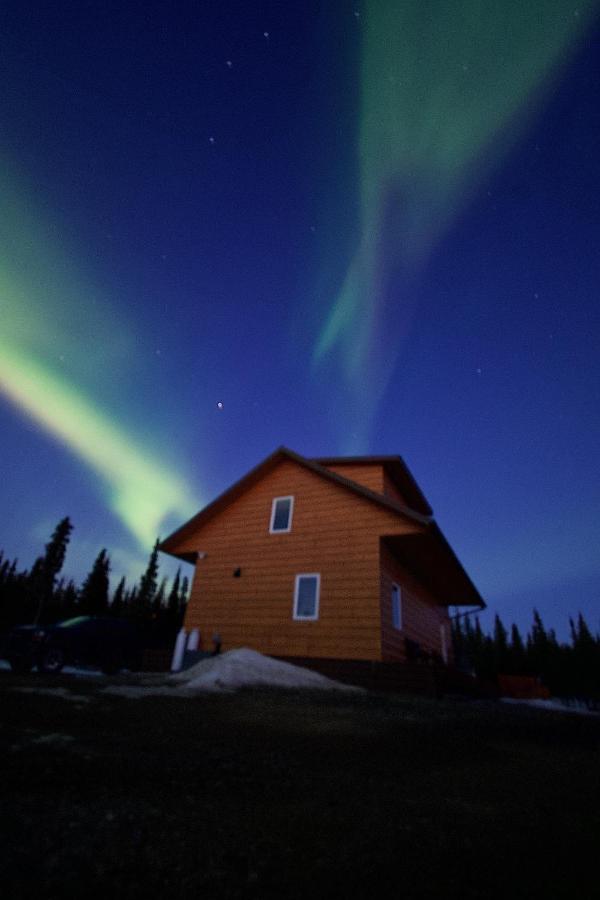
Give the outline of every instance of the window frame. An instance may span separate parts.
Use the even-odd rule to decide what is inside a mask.
[[[393,581],[391,591],[391,611],[392,625],[395,630],[399,631],[403,631],[403,606],[402,587],[397,583]],[[394,602],[397,595],[397,606]]]
[[[272,503],[269,530],[269,534],[282,534],[291,532],[294,507],[294,496],[292,495],[273,497]],[[287,527],[284,529],[279,528],[275,530],[274,526],[278,501],[282,501],[285,500],[289,500],[290,502],[289,513]]]
[[[299,573],[295,575],[293,608],[293,620],[298,621],[317,621],[319,617],[320,595],[320,588],[321,578],[320,573]],[[311,578],[316,580],[314,614],[310,616],[298,615],[298,605],[300,582],[302,578]]]

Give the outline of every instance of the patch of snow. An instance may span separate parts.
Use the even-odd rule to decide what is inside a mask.
[[[169,680],[178,683],[188,691],[213,691],[228,690],[251,686],[264,686],[288,688],[306,688],[353,691],[361,689],[332,680],[311,670],[271,658],[249,648],[238,648],[200,661],[189,669],[171,676]]]
[[[61,670],[61,674],[71,674],[80,677],[93,677],[106,678],[105,674],[99,670],[91,668],[83,668],[66,666]]]
[[[100,690],[100,693],[108,694],[133,698],[138,698],[152,696],[177,696],[185,692],[180,692],[175,687],[135,685],[110,685]]]
[[[528,699],[500,698],[502,703],[519,704],[546,710],[553,711],[568,712],[583,715],[600,716],[600,712],[592,710],[583,705],[572,705],[556,699]]]
[[[62,687],[51,688],[32,686],[19,686],[17,687],[11,687],[10,690],[23,693],[27,693],[44,694],[85,703],[90,702],[90,696],[79,694]]]
[[[206,692],[231,692],[243,687],[258,687],[297,688],[362,692],[361,688],[340,683],[310,670],[271,658],[248,648],[240,648],[204,659],[185,671],[167,677],[168,684],[163,686],[109,685],[102,692],[134,698],[153,695],[170,696],[192,696]]]
[[[65,666],[61,671],[61,674],[68,674],[80,677],[105,677],[101,671],[90,668],[82,668],[69,666]],[[0,671],[12,672],[12,669],[8,661],[4,659],[0,659]]]
[[[34,744],[63,744],[75,740],[71,735],[58,733],[51,733],[49,734],[41,735],[30,742]]]

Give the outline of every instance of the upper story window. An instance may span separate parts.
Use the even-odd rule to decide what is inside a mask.
[[[291,531],[294,497],[292,496],[278,497],[273,499],[269,531],[272,533],[283,533]]]
[[[402,630],[402,596],[400,587],[396,584],[392,584],[392,594],[391,598],[392,602],[392,622],[395,629]]]
[[[317,620],[319,612],[320,578],[320,573],[303,574],[296,575],[295,582],[293,614],[293,618],[297,620]]]

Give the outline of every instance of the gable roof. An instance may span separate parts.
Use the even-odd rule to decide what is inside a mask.
[[[418,564],[412,567],[419,576],[426,574],[427,568],[441,569],[436,582],[448,586],[452,582],[456,598],[448,601],[449,605],[471,605],[486,608],[484,602],[431,515],[413,509],[326,468],[325,464],[368,462],[375,463],[384,461],[402,465],[402,477],[408,485],[411,481],[411,495],[415,487],[426,508],[430,508],[407,468],[400,457],[373,457],[308,459],[283,446],[271,454],[160,543],[159,550],[191,563],[196,562],[197,552],[177,552],[177,545],[197,529],[202,526],[284,460],[290,460],[322,478],[356,494],[379,507],[395,513],[423,526],[422,532],[410,536],[420,539],[416,547],[399,536],[394,545],[399,552],[404,548],[411,546],[409,558]],[[391,539],[381,535],[386,541]]]
[[[316,462],[300,455],[289,449],[282,446],[275,451],[201,510],[159,544],[159,550],[176,555],[175,545],[222,510],[226,505],[242,494],[284,459],[288,459],[324,478],[349,490],[380,506],[406,517],[420,524],[428,524],[430,517],[417,512],[390,498],[385,497],[355,482],[329,470]]]

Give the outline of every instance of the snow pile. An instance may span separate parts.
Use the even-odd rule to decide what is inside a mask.
[[[555,699],[524,699],[506,698],[504,697],[500,700],[505,703],[526,705],[531,707],[553,711],[568,712],[583,715],[600,716],[600,712],[588,708],[583,705],[574,705]]]
[[[286,688],[303,688],[356,691],[361,689],[340,683],[310,670],[271,658],[249,648],[236,649],[202,660],[189,669],[171,676],[169,681],[178,683],[178,690],[182,689],[186,692],[233,690],[241,687],[264,686]]]
[[[72,700],[82,703],[86,703],[90,701],[89,695],[79,694],[68,689],[60,687],[52,688],[47,688],[36,686],[19,686],[10,688],[13,692],[30,693],[38,695],[43,694],[58,697],[65,699]]]

